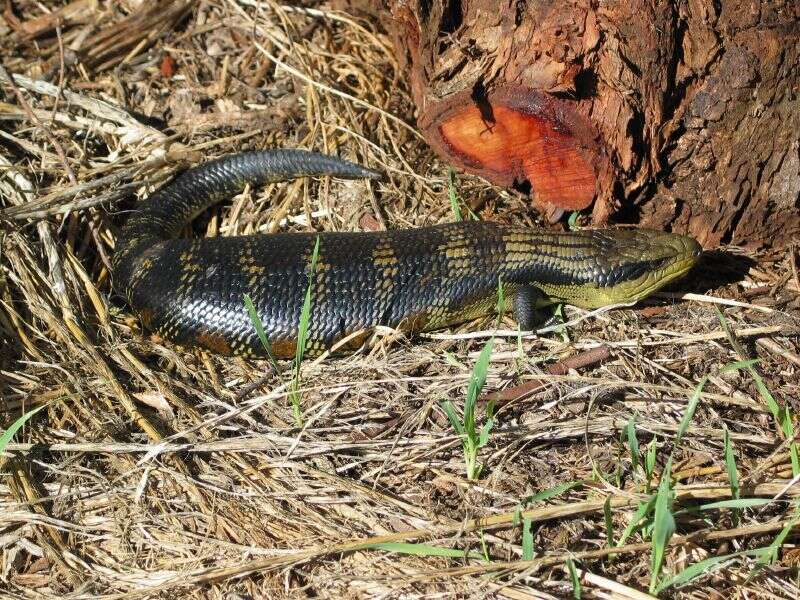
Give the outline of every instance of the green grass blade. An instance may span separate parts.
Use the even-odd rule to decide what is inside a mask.
[[[711,510],[728,508],[739,509],[763,506],[767,505],[775,501],[775,500],[768,498],[738,498],[714,502],[701,505],[696,508],[699,510]]]
[[[532,520],[529,518],[523,518],[522,539],[522,556],[523,560],[532,560],[534,556],[534,544],[532,528]]]
[[[632,466],[632,471],[634,475],[638,467],[640,451],[635,427],[635,416],[632,414],[626,426],[626,433],[628,445]]]
[[[611,498],[610,496],[606,498],[603,506],[604,520],[608,547],[614,547],[614,542],[613,517],[611,509]]]
[[[672,512],[673,492],[671,484],[671,458],[669,458],[661,477],[655,500],[651,560],[651,578],[649,588],[651,594],[656,590],[668,543],[676,528],[675,521]]]
[[[302,427],[302,413],[300,405],[300,369],[307,343],[311,309],[312,294],[321,238],[317,236],[313,250],[308,275],[308,283],[301,312],[298,333],[297,344],[293,368],[293,376],[291,384],[289,397],[292,404],[294,417],[298,427]]]
[[[756,377],[754,377],[756,386],[759,393],[765,401],[773,416],[778,423],[782,425],[783,417],[783,410],[764,384],[760,376],[757,372],[751,370],[751,376],[754,372]]]
[[[267,336],[263,327],[263,323],[258,315],[251,297],[246,292],[243,296],[245,305],[250,319],[263,346],[268,353],[271,353],[271,345],[268,340]]]
[[[704,376],[697,385],[689,402],[676,434],[674,445],[661,476],[655,499],[653,522],[651,562],[651,577],[649,587],[652,594],[658,586],[667,545],[676,528],[675,520],[672,509],[674,495],[671,482],[672,457],[680,442],[688,429],[700,400],[704,386],[708,380],[708,376]]]
[[[738,480],[738,474],[732,445],[728,429],[724,428],[724,454],[726,469],[729,479],[731,494],[734,499],[739,498],[740,494],[740,488]]]
[[[9,443],[18,430],[32,417],[38,412],[43,409],[47,405],[42,405],[26,412],[13,422],[0,436],[0,454],[2,454]]]
[[[298,364],[302,361],[307,341],[310,318],[312,293],[319,253],[320,241],[320,237],[317,236],[313,250],[311,260],[308,277],[308,283],[303,305],[301,311],[298,335],[298,342],[295,359]]]
[[[490,556],[488,544],[485,536],[482,530],[479,532],[481,547],[482,555],[482,559],[487,562],[490,562],[491,558]]]
[[[499,328],[506,309],[505,292],[503,282],[501,279],[498,279],[497,299],[496,310],[497,316],[496,327]]]
[[[487,418],[492,419],[494,419],[495,413],[495,401],[493,400],[489,400],[486,407],[486,412]]]
[[[573,596],[576,600],[580,600],[582,595],[582,585],[573,561],[571,559],[567,559],[566,563],[567,565],[573,589]]]
[[[800,475],[800,456],[794,434],[793,419],[791,413],[786,406],[781,406],[775,399],[765,384],[759,372],[755,369],[756,359],[741,360],[728,366],[732,369],[737,367],[746,368],[753,379],[759,393],[767,405],[786,439],[790,441],[790,457],[794,476]],[[718,319],[729,342],[740,357],[745,356],[745,351],[734,335],[723,313],[716,307]]]
[[[457,413],[453,404],[449,400],[441,403],[442,408],[445,412],[452,426],[460,436],[464,436],[465,432],[464,427]]]
[[[583,485],[583,481],[577,481],[566,482],[541,491],[524,499],[521,503],[526,506],[558,496],[568,491],[579,487]]]
[[[788,535],[797,525],[800,520],[800,502],[795,501],[795,510],[792,518],[781,530],[769,547],[763,549],[753,570],[748,576],[748,581],[752,579],[761,569],[771,564],[776,560],[779,549]]]
[[[273,354],[271,345],[263,327],[263,324],[259,316],[252,300],[248,294],[244,294],[244,303],[250,319],[263,346],[268,356],[268,358],[275,372],[279,372],[278,364]]]
[[[740,556],[755,556],[767,549],[760,547],[759,549],[747,550],[720,556],[716,556],[694,563],[675,575],[664,579],[655,590],[656,595],[669,588],[688,583],[699,576],[709,574],[729,561]]]
[[[460,420],[458,416],[452,403],[448,400],[441,403],[441,406],[448,418],[452,426],[460,436],[464,436],[465,432],[463,425]]]
[[[419,556],[461,558],[472,558],[481,559],[485,558],[480,553],[448,548],[439,547],[425,544],[421,544],[398,542],[386,542],[382,543],[369,544],[363,548],[368,549],[378,549],[403,554]]]
[[[622,534],[616,545],[618,547],[624,544],[637,528],[639,524],[653,509],[655,502],[657,496],[653,495],[647,501],[640,504],[636,512]]]
[[[565,326],[566,322],[563,311],[563,304],[559,303],[554,305],[553,312],[553,319],[561,325],[553,330],[553,332],[561,336],[562,342],[566,343],[570,342],[569,334]]]
[[[724,373],[728,372],[741,370],[746,369],[760,362],[760,359],[748,359],[746,360],[742,360],[727,364],[720,369],[720,373]]]
[[[645,457],[644,467],[647,480],[647,490],[650,491],[650,485],[653,478],[656,460],[657,448],[655,437],[648,445]]]
[[[493,427],[494,423],[494,418],[489,417],[480,430],[478,442],[478,448],[485,446],[488,441],[489,435]]]
[[[786,406],[781,407],[766,386],[760,374],[753,367],[749,367],[749,371],[759,393],[771,409],[787,440],[794,440],[795,436],[792,415]],[[790,441],[790,456],[792,467],[793,476],[800,474],[800,458],[796,441]]]
[[[453,170],[451,167],[448,171],[448,195],[455,222],[457,222],[463,219],[461,211],[460,204],[456,191],[455,180],[455,175]]]
[[[732,499],[739,499],[740,495],[740,488],[738,480],[738,473],[729,432],[726,426],[724,430],[724,459],[729,480],[729,485],[731,492]],[[735,510],[733,516],[734,524],[739,524],[739,510]]]
[[[478,450],[488,442],[489,435],[494,424],[492,416],[493,404],[489,407],[487,421],[478,432],[476,426],[475,409],[478,397],[485,384],[494,341],[494,338],[490,338],[481,352],[471,374],[463,409],[463,423],[459,418],[452,403],[448,401],[442,402],[441,405],[454,429],[462,438],[462,443],[467,479],[472,480],[478,479],[482,468],[478,463],[477,458]]]
[[[476,362],[471,376],[467,391],[464,408],[464,428],[467,435],[472,437],[476,442],[478,438],[475,426],[475,406],[479,395],[485,384],[494,341],[494,338],[490,338],[485,345],[480,354]]]
[[[445,360],[448,364],[461,370],[461,369],[466,370],[467,367],[454,356],[453,353],[445,351],[443,354]]]
[[[690,399],[683,417],[677,432],[673,450],[678,447],[690,424],[702,394],[702,391],[705,385],[708,380],[708,376],[704,376],[697,385],[691,398]]]

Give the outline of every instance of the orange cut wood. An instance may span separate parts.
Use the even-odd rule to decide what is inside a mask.
[[[440,126],[440,134],[450,150],[480,168],[511,176],[519,181],[526,180],[530,182],[538,201],[571,210],[583,209],[590,205],[595,195],[596,181],[594,170],[578,148],[576,141],[571,135],[557,129],[545,119],[503,106],[492,106],[490,117],[485,117],[477,106],[469,105],[452,112]]]

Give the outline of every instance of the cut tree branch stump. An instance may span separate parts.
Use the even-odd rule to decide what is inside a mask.
[[[691,233],[709,248],[725,242],[746,245],[784,245],[800,234],[800,1],[770,0],[746,3],[735,0],[567,0],[338,0],[339,7],[378,18],[391,36],[418,110],[418,125],[431,146],[450,163],[502,186],[530,186],[537,206],[556,219],[566,211],[590,208],[595,225],[614,220]]]

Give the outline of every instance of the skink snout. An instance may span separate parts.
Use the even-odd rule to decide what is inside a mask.
[[[660,241],[667,247],[671,248],[673,256],[676,260],[689,260],[694,264],[703,252],[703,248],[693,237],[681,234],[667,233],[663,233]]]

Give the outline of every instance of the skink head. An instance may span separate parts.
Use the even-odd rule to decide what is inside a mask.
[[[619,230],[616,234],[620,236],[617,246],[616,256],[610,256],[610,272],[606,279],[605,294],[610,303],[622,303],[635,302],[648,296],[672,281],[684,275],[695,265],[702,253],[702,248],[695,239],[684,235],[648,230]]]
[[[564,244],[571,254],[564,257],[560,279],[544,283],[541,287],[551,298],[585,308],[596,308],[613,304],[625,304],[637,302],[674,280],[686,274],[696,263],[702,253],[702,248],[693,237],[644,229],[619,229],[615,230],[593,230],[581,232],[572,244]]]

